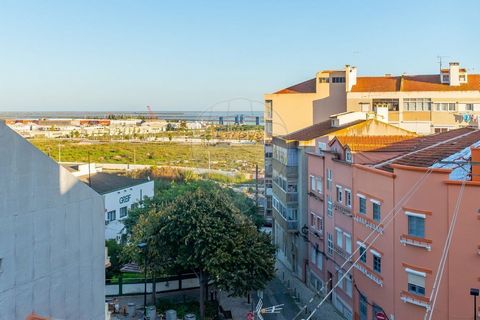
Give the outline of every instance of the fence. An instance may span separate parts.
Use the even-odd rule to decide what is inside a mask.
[[[156,293],[179,291],[182,290],[199,288],[199,280],[195,274],[185,274],[183,275],[167,277],[156,279]],[[142,278],[131,279],[131,278],[124,279],[120,277],[118,281],[106,280],[105,293],[107,297],[111,296],[134,295],[144,294],[144,279]],[[153,280],[147,278],[147,293],[152,293],[153,287]]]

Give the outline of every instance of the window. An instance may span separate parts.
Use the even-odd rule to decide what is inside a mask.
[[[419,215],[418,216],[410,214],[408,214],[408,235],[417,237],[422,238],[426,237],[425,236],[425,218]]]
[[[376,254],[373,254],[373,270],[376,272],[381,273],[381,256]]]
[[[346,150],[345,153],[345,161],[349,163],[352,163],[353,161],[352,154],[350,150]]]
[[[366,198],[362,196],[358,195],[359,203],[359,213],[364,214],[366,214]]]
[[[342,203],[342,197],[343,193],[342,191],[342,187],[337,185],[336,188],[336,198],[338,199],[336,199],[338,203]]]
[[[399,99],[373,99],[373,107],[375,111],[377,107],[387,107],[389,111],[399,111]]]
[[[319,193],[323,193],[323,188],[322,177],[316,177],[316,184],[317,192]]]
[[[346,294],[350,297],[352,297],[352,277],[349,273],[345,278],[345,288],[344,290]]]
[[[449,130],[446,128],[440,128],[436,127],[438,128],[434,128],[434,133],[439,133],[446,132]]]
[[[351,254],[352,252],[352,246],[351,239],[351,235],[347,233],[344,233],[345,239],[345,249],[346,253]]]
[[[315,227],[316,221],[316,217],[314,213],[312,211],[310,214],[311,219],[311,223],[310,223],[312,227]]]
[[[351,191],[349,189],[345,189],[345,205],[349,207],[351,207],[352,206],[351,201]]]
[[[316,264],[317,258],[317,251],[314,245],[312,245],[311,248],[311,260],[312,264]]]
[[[272,119],[273,111],[273,105],[272,100],[265,100],[265,118],[268,119]]]
[[[431,109],[431,99],[427,98],[405,98],[404,101],[404,110],[407,111],[430,111]]]
[[[416,295],[424,296],[425,294],[425,275],[424,273],[413,270],[407,268],[406,270],[407,272],[408,280],[408,292],[409,292]]]
[[[333,205],[332,200],[330,195],[327,195],[327,215],[331,217],[332,215],[333,217]]]
[[[373,220],[377,222],[380,222],[381,218],[381,206],[379,202],[373,201],[372,202],[373,216]]]
[[[315,191],[316,184],[316,180],[314,176],[312,175],[310,175],[310,191],[313,192]]]
[[[332,234],[328,233],[327,234],[327,252],[329,255],[333,255],[333,238]]]
[[[126,216],[127,216],[127,207],[125,206],[126,207],[121,207],[119,211],[120,211],[120,218],[122,218]]]
[[[332,83],[345,83],[345,77],[332,77]]]
[[[329,83],[329,78],[327,77],[321,77],[317,79],[319,80],[319,83]]]
[[[327,190],[331,190],[332,181],[333,179],[333,174],[331,169],[327,169]]]
[[[442,82],[445,83],[449,83],[450,79],[449,75],[442,75]]]
[[[343,274],[344,274],[342,270],[337,270],[337,275],[338,287],[342,289],[343,291],[344,289],[344,277],[342,280]]]
[[[343,248],[343,233],[341,229],[337,228],[336,229],[336,244],[339,248]]]
[[[107,219],[108,221],[112,221],[116,220],[116,210],[112,210],[112,211],[107,212]]]
[[[362,261],[364,263],[368,262],[367,261],[366,247],[363,245],[359,245],[359,249],[360,261]]]
[[[438,111],[456,111],[456,103],[435,103],[435,110]]]
[[[323,218],[321,217],[317,217],[317,230],[318,230],[323,233],[323,228],[324,230],[323,223]]]
[[[465,106],[465,110],[468,111],[474,111],[474,105],[472,104],[466,104]]]
[[[466,77],[463,73],[463,75],[459,75],[459,82],[466,82]]]
[[[317,262],[316,264],[318,269],[321,270],[323,269],[323,256],[319,251],[317,254]]]

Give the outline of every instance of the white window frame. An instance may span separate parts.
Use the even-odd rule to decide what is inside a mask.
[[[327,252],[329,255],[333,255],[333,235],[331,233],[327,233]]]
[[[336,201],[339,203],[343,203],[343,187],[339,185],[336,185]]]
[[[352,207],[352,193],[350,189],[345,188],[344,190],[345,192],[345,205],[350,208]],[[349,195],[349,197],[347,197],[347,192]],[[349,201],[346,200],[350,199],[349,200]]]
[[[336,233],[336,243],[337,247],[344,249],[343,248],[343,232],[341,228],[335,227]]]
[[[323,180],[321,176],[317,176],[316,179],[316,191],[320,194],[324,193],[323,192],[323,183],[322,179]]]
[[[348,233],[344,232],[345,242],[345,250],[347,254],[351,254],[352,252],[352,242],[351,235]],[[347,241],[347,239],[348,237],[349,241]],[[349,244],[347,247],[348,242]]]
[[[316,180],[314,175],[310,175],[310,190],[311,192],[315,192],[315,184]]]

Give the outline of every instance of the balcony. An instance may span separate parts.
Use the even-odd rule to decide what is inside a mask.
[[[298,230],[298,221],[296,220],[287,220],[287,231],[290,232],[297,232]]]
[[[368,278],[374,282],[378,285],[382,287],[383,287],[383,278],[379,276],[374,272],[366,266],[359,262],[358,261],[355,265],[354,263],[355,268],[365,275]]]
[[[334,209],[339,212],[349,217],[352,217],[352,211],[351,207],[345,206],[339,203],[334,203]]]
[[[381,234],[385,233],[384,232],[384,226],[381,224],[376,223],[375,221],[369,218],[362,214],[355,214],[353,220],[354,218],[354,221],[363,225],[368,228],[373,230]]]
[[[347,260],[350,256],[350,254],[349,254],[341,248],[340,248],[336,246],[334,246],[334,251],[335,255],[339,256],[344,259]]]
[[[309,196],[314,198],[320,201],[324,201],[324,195],[321,193],[313,192],[312,191],[308,192],[308,194]]]
[[[423,296],[419,296],[408,292],[406,291],[401,291],[400,295],[400,299],[405,303],[410,303],[418,306],[423,307],[428,310],[430,310],[430,306],[429,302],[430,302],[428,298]]]
[[[427,239],[412,236],[404,234],[400,236],[400,243],[404,245],[404,246],[409,245],[411,246],[423,248],[427,250],[427,251],[431,251],[431,247],[432,241]]]

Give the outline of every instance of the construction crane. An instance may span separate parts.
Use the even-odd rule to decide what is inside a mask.
[[[157,119],[157,118],[149,105],[146,106],[149,116],[150,119]]]

